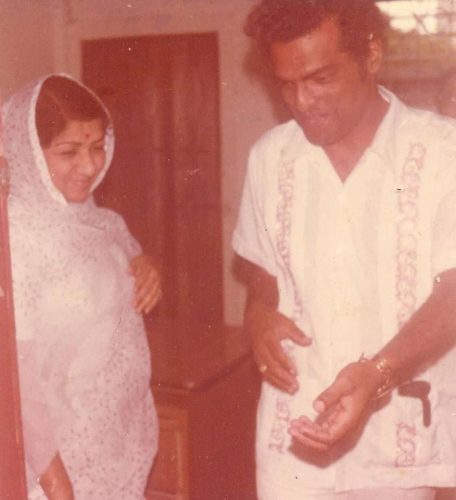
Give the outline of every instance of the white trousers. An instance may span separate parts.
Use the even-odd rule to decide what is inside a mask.
[[[358,490],[340,493],[318,496],[302,497],[308,500],[312,499],[325,500],[405,500],[434,500],[436,492],[433,488],[414,488],[408,489],[396,488],[392,488],[365,490]]]
[[[288,495],[286,491],[282,491],[280,495],[277,495],[277,491],[271,492],[272,488],[268,488],[268,485],[263,482],[259,481],[257,485],[258,491],[258,499],[261,500],[435,500],[436,489],[427,487],[417,488],[389,488],[373,489],[355,490],[344,492],[336,492],[329,490],[307,490],[297,493],[293,492]]]

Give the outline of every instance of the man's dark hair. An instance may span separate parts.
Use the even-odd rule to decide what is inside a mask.
[[[369,40],[378,39],[384,42],[386,29],[388,25],[387,19],[380,11],[373,0],[264,0],[250,12],[244,31],[267,49],[273,42],[288,42],[308,34],[318,28],[324,20],[335,19],[340,26],[341,40],[341,49],[352,54],[360,62],[365,61],[369,52]]]

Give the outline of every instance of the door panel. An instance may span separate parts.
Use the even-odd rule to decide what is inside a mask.
[[[219,100],[218,47],[216,34],[205,34],[153,36],[89,41],[83,42],[83,80],[100,95],[112,113],[116,132],[116,151],[112,167],[96,194],[99,202],[120,212],[125,218],[131,230],[146,251],[154,254],[162,264],[164,273],[164,298],[160,311],[165,316],[215,322],[222,322],[222,269],[219,146]]]

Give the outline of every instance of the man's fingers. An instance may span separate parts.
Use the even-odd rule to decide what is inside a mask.
[[[282,390],[293,394],[298,390],[297,371],[294,361],[287,353],[282,345],[283,340],[290,341],[303,345],[309,345],[310,341],[296,326],[293,321],[276,311],[268,311],[256,315],[252,313],[248,318],[248,327],[252,340],[253,349],[255,354],[255,359],[264,379],[276,387]]]
[[[307,429],[301,429],[298,427],[290,427],[289,430],[290,435],[304,447],[309,448],[320,451],[327,451],[329,448],[331,443],[322,439],[320,435],[316,437]]]
[[[352,387],[345,379],[337,379],[334,383],[317,397],[313,404],[314,409],[321,414],[332,406],[339,402],[340,402],[341,398],[348,394],[351,391]]]
[[[293,321],[289,318],[278,312],[276,312],[278,324],[277,325],[277,330],[280,334],[281,339],[289,339],[299,345],[304,347],[308,346],[312,343],[312,339],[306,335],[303,331],[299,329]]]
[[[264,379],[274,386],[286,392],[295,393],[298,389],[298,384],[296,378],[288,369],[283,367],[281,363],[277,361],[276,357],[267,350],[263,350],[261,353],[257,353],[255,357],[257,366],[262,368],[261,372]]]
[[[290,423],[290,428],[301,428],[314,425],[314,422],[308,417],[304,415],[292,420]]]
[[[296,376],[297,372],[294,363],[285,352],[279,340],[275,339],[274,340],[262,345],[261,348],[256,350],[255,355],[258,366],[267,367],[263,374],[263,378],[280,389],[293,394],[298,390],[298,384]]]
[[[263,375],[263,378],[274,386],[285,392],[292,394],[296,393],[299,387],[297,381],[287,372],[280,369],[273,371],[268,369]]]
[[[318,430],[308,427],[303,429],[297,428],[290,428],[290,433],[294,436],[298,436],[302,439],[306,439],[306,440],[326,446],[330,446],[333,441],[333,437],[329,433],[322,430]]]
[[[312,441],[329,447],[341,436],[344,431],[346,423],[342,412],[337,411],[332,415],[331,415],[328,421],[312,422],[307,416],[302,416],[297,419],[292,421],[289,428],[290,434],[300,436],[300,443],[305,439],[307,442]]]
[[[271,349],[273,352],[273,356],[278,365],[285,371],[292,375],[294,379],[297,374],[297,370],[295,364],[288,354],[284,350],[280,343],[279,343],[271,347]]]
[[[306,335],[298,328],[293,324],[292,323],[292,327],[288,329],[287,334],[288,338],[290,339],[297,344],[301,346],[306,347],[312,344],[312,339]]]

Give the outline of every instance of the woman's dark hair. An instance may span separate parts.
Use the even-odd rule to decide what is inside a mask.
[[[90,121],[97,119],[101,120],[104,128],[108,127],[110,123],[109,116],[97,98],[76,82],[68,78],[60,76],[51,76],[44,82],[37,100],[35,116],[37,131],[41,147],[48,147],[51,143],[53,139],[63,131],[70,120]]]
[[[374,39],[379,39],[384,42],[388,21],[375,4],[374,0],[264,0],[250,12],[245,28],[245,33],[267,48],[274,42],[288,42],[308,34],[318,28],[324,20],[333,18],[337,21],[340,27],[342,50],[350,53],[360,62],[364,62],[369,54],[369,42]]]

